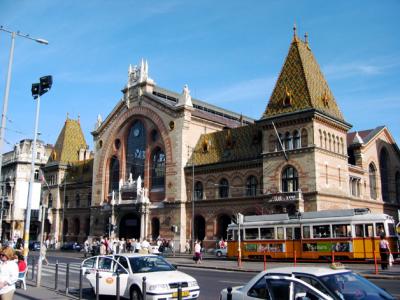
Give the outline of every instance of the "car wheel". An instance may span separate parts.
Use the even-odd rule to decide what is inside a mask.
[[[216,253],[217,257],[221,257],[222,256],[222,252],[220,251],[219,251]]]
[[[135,287],[131,289],[130,294],[130,300],[142,300],[143,298],[141,293],[137,287]]]

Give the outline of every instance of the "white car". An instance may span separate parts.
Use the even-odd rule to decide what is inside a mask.
[[[156,255],[131,253],[130,254],[107,256],[97,256],[89,258],[83,261],[81,266],[84,276],[89,282],[96,294],[96,273],[99,272],[99,295],[116,295],[116,285],[117,271],[118,269],[120,280],[120,295],[131,300],[139,300],[143,299],[143,277],[146,277],[146,300],[156,300],[177,298],[178,294],[178,285],[181,284],[182,288],[182,299],[198,299],[200,292],[200,288],[196,280],[191,276],[179,271],[162,257]]]
[[[268,299],[269,300],[351,300],[355,299],[372,300],[394,300],[395,298],[363,277],[349,270],[342,269],[336,270],[328,268],[316,267],[283,267],[261,272],[249,281],[246,285],[232,288],[232,300]],[[227,289],[223,289],[220,294],[220,300],[227,299]]]
[[[217,257],[219,257],[226,256],[227,254],[227,248],[218,248],[220,249],[215,249],[214,252]]]

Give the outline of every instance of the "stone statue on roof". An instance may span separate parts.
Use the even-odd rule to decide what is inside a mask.
[[[190,91],[187,84],[185,84],[183,88],[182,93],[179,97],[177,106],[183,106],[181,105],[189,106],[193,107],[190,92]]]
[[[100,114],[98,114],[96,123],[95,128],[96,129],[97,129],[101,126],[102,122],[102,118]]]

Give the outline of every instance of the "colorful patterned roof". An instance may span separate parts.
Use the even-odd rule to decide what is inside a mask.
[[[59,135],[56,143],[52,152],[50,156],[49,163],[52,162],[73,163],[74,162],[79,161],[79,149],[86,149],[87,145],[81,128],[79,120],[67,119]]]
[[[307,42],[301,40],[295,35],[291,44],[289,51],[274,89],[262,118],[263,119],[278,115],[302,110],[315,109],[343,122],[344,120],[343,116],[314,56]]]
[[[249,125],[247,126],[239,127],[202,135],[200,138],[190,159],[188,165],[193,161],[195,165],[202,165],[226,162],[235,161],[242,161],[252,159],[260,158],[262,150],[262,131],[255,125]]]

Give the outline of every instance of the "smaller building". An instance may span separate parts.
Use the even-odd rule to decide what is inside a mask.
[[[27,207],[27,203],[29,184],[31,173],[32,151],[33,139],[24,139],[15,145],[13,150],[3,154],[3,160],[1,182],[3,183],[2,188],[2,197],[1,201],[2,205],[1,240],[8,240],[22,238],[25,224],[25,212]],[[35,162],[34,186],[33,191],[31,208],[32,208],[30,232],[31,239],[37,239],[39,232],[39,228],[38,218],[41,192],[40,175],[40,170],[47,162],[53,147],[52,145],[46,144],[43,141],[37,140],[37,154]]]

